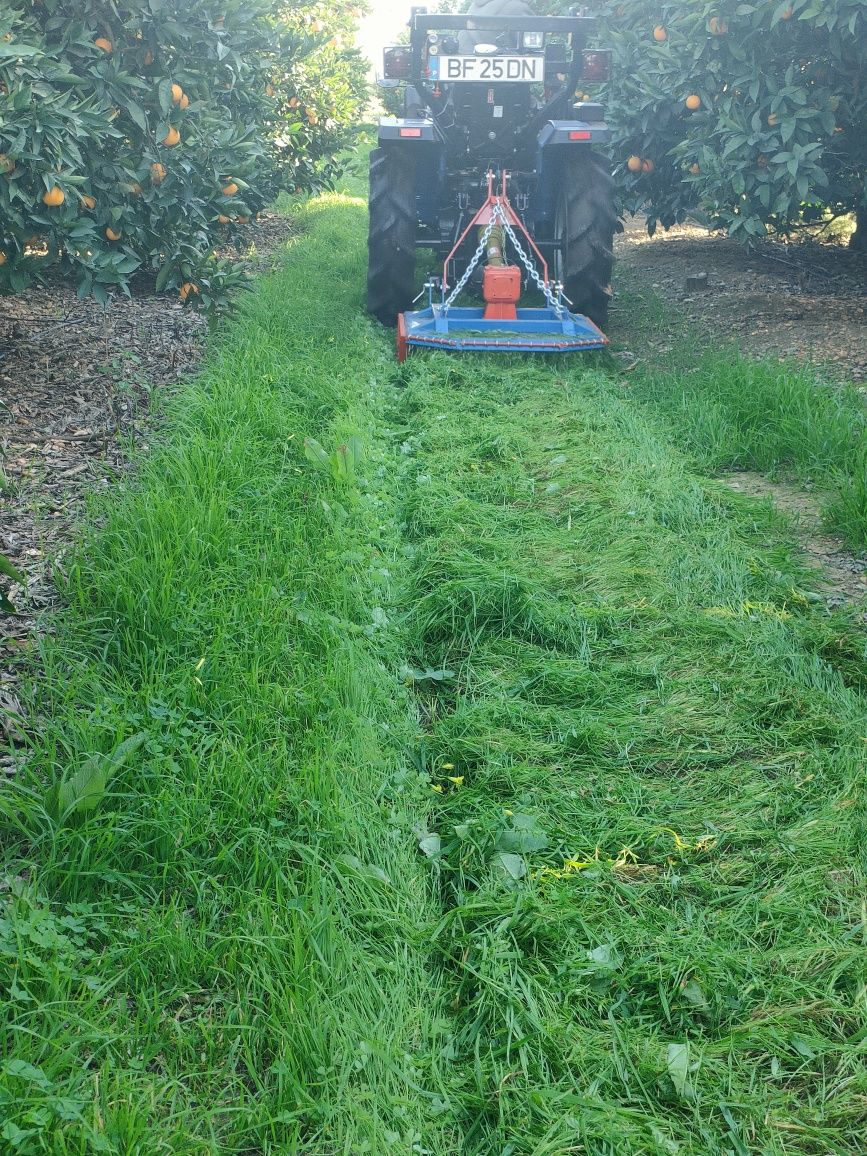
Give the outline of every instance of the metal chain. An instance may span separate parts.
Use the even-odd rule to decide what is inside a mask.
[[[450,307],[465,287],[486,250],[488,241],[494,228],[498,222],[502,225],[524,267],[545,298],[550,307],[554,309],[561,316],[565,311],[561,301],[553,293],[548,282],[543,280],[534,263],[522,246],[500,203],[496,202],[490,220],[482,236],[478,246],[464,273],[440,308],[447,314]]]
[[[512,226],[504,216],[503,221],[504,228],[518,256],[527,270],[530,276],[544,296],[550,307],[560,315],[565,311],[561,303],[553,293],[548,282],[543,280],[531,258],[524,250]]]
[[[440,308],[444,313],[448,313],[449,308],[465,287],[481,258],[486,251],[488,241],[495,226],[500,205],[496,205],[490,221],[487,226],[482,236],[478,247],[464,273]]]

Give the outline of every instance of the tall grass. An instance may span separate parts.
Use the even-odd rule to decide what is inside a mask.
[[[131,479],[98,503],[67,586],[70,609],[44,646],[44,677],[32,695],[39,723],[24,769],[0,799],[7,893],[0,919],[3,1010],[0,1016],[0,1151],[30,1153],[330,1153],[408,1151],[422,1133],[427,1151],[451,1153],[455,1145],[439,1103],[446,1082],[441,982],[420,929],[434,914],[422,865],[408,830],[423,819],[425,804],[403,758],[415,732],[411,704],[393,675],[404,655],[391,607],[402,558],[387,484],[390,467],[380,444],[381,404],[370,378],[390,352],[359,311],[364,203],[334,196],[317,201],[303,216],[304,233],[277,274],[267,278],[213,348],[205,372],[167,405],[160,445],[136,464]],[[353,480],[322,475],[304,455],[305,436],[331,449],[358,437],[363,455]],[[142,743],[123,761],[115,753],[124,739]]]
[[[649,292],[626,287],[621,313],[630,317],[630,342],[639,347],[647,340],[649,349],[627,381],[628,395],[658,416],[672,432],[675,442],[687,451],[703,470],[748,469],[814,483],[825,494],[827,522],[857,549],[867,545],[867,409],[863,395],[850,385],[830,382],[819,369],[801,364],[745,357],[725,337],[718,346],[708,342],[708,335],[687,331],[682,321]],[[667,352],[658,352],[661,343]]]

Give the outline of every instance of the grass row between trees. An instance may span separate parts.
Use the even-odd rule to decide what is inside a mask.
[[[428,1153],[434,1156],[712,1156],[856,1154],[864,1136],[867,949],[864,918],[864,628],[821,610],[780,517],[709,479],[697,468],[700,422],[683,454],[683,421],[647,378],[645,407],[626,397],[604,362],[418,356],[397,367],[388,337],[362,316],[364,202],[326,195],[301,212],[302,235],[215,342],[205,372],[169,402],[159,446],[94,511],[68,584],[69,607],[44,645],[38,723],[23,770],[0,798],[0,825],[8,874],[1,918],[0,1137],[16,1153]]]

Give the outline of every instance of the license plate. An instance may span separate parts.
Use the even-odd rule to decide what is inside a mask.
[[[500,82],[517,83],[542,83],[544,79],[544,56],[514,56],[444,55],[429,57],[431,79],[441,82],[465,83],[469,82],[488,83]]]

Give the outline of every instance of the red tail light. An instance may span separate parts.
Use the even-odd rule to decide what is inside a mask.
[[[405,80],[410,78],[412,69],[412,49],[408,46],[395,46],[384,49],[383,66],[384,79]]]
[[[592,50],[582,52],[582,81],[596,83],[607,81],[610,77],[611,65],[611,52],[607,50]]]

